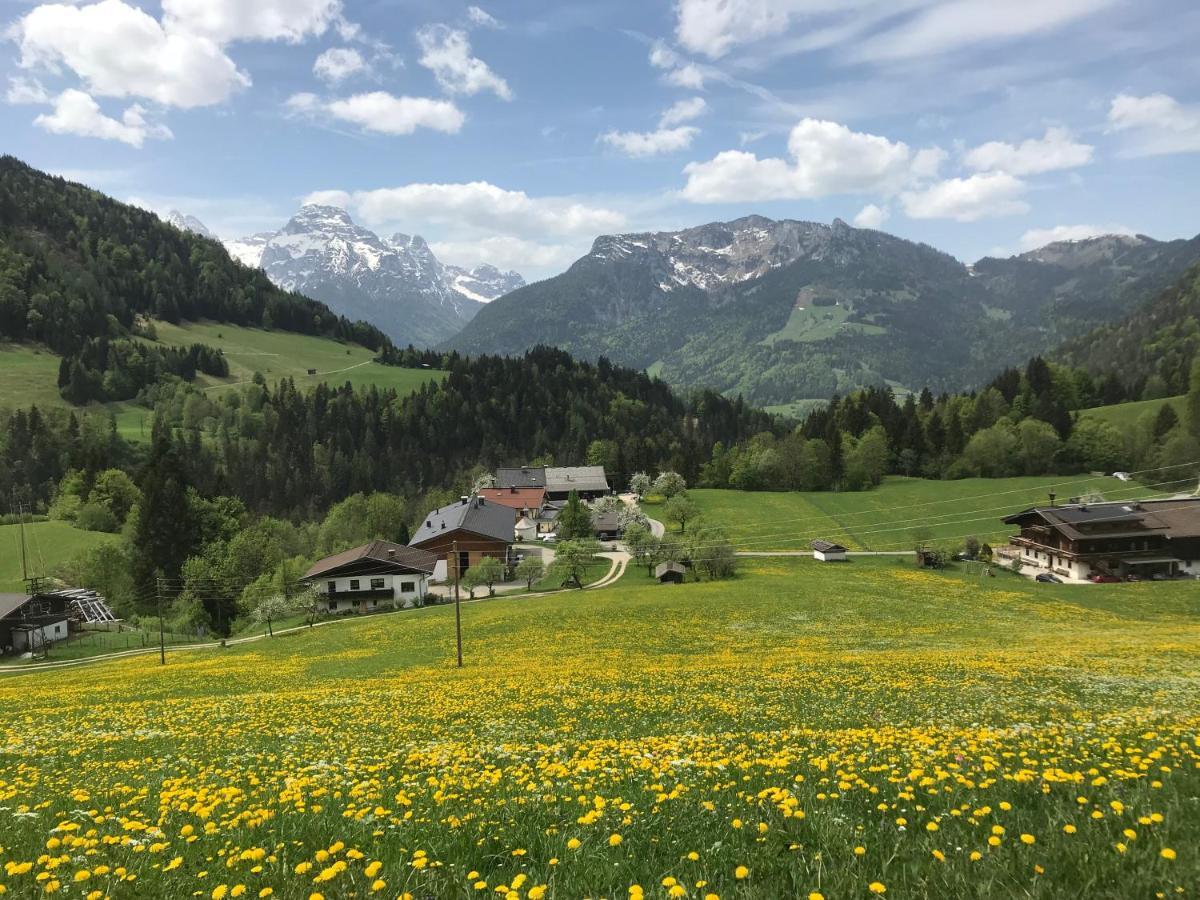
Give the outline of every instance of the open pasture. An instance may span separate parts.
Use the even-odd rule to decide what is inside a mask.
[[[934,898],[1190,896],[1200,882],[1200,747],[1200,599],[1187,583],[1064,587],[918,571],[898,561],[871,559],[831,567],[801,559],[748,560],[735,581],[659,587],[632,571],[613,589],[467,604],[463,610],[467,667],[454,668],[453,608],[439,607],[321,627],[234,648],[174,652],[163,669],[146,657],[0,679],[0,879],[11,896],[128,897],[503,897]]]
[[[944,481],[888,476],[878,488],[862,492],[751,492],[695,489],[689,492],[707,518],[724,526],[739,550],[805,550],[813,538],[833,540],[855,550],[911,550],[917,537],[957,546],[970,534],[982,541],[1006,541],[1010,531],[1000,520],[1006,515],[1034,504],[1046,504],[1048,491],[1055,490],[1060,500],[1094,491],[1111,500],[1153,495],[1146,487],[1105,476],[1072,475]]]

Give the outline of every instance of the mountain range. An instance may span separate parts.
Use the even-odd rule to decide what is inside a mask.
[[[782,405],[882,382],[947,391],[980,384],[1006,365],[1018,363],[1100,326],[1120,319],[1174,282],[1200,255],[1200,239],[1161,241],[1145,236],[1112,235],[1054,244],[1007,259],[984,258],[971,267],[929,246],[836,220],[831,224],[749,217],[676,231],[602,236],[565,273],[511,292],[489,304],[444,346],[465,352],[518,353],[538,344],[553,344],[587,359],[603,355],[618,363],[646,368],[678,387],[708,386],[765,405]]]
[[[421,236],[398,233],[386,239],[355,223],[347,211],[333,206],[306,204],[277,232],[264,232],[224,243],[231,256],[252,267],[262,269],[276,286],[320,300],[344,317],[372,322],[399,345],[430,346],[452,337],[488,302],[526,284],[521,275],[484,264],[471,269],[441,263]],[[206,237],[215,237],[198,219],[172,211],[166,221]]]

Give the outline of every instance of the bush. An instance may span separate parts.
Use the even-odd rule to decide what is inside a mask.
[[[114,533],[119,530],[120,525],[113,513],[105,506],[95,503],[87,503],[80,507],[75,519],[75,527],[89,531]]]

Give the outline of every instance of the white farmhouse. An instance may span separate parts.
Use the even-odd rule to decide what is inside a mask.
[[[367,612],[385,608],[407,608],[423,604],[437,561],[436,555],[426,551],[382,540],[375,540],[367,544],[320,560],[305,573],[304,578],[323,598],[329,612],[339,614]]]

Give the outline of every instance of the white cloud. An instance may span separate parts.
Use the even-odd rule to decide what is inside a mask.
[[[786,30],[796,9],[804,5],[793,0],[678,0],[676,7],[677,16],[676,35],[680,44],[689,50],[715,58],[723,56],[735,45],[754,41]]]
[[[672,70],[665,76],[668,83],[678,87],[694,90],[699,90],[704,87],[707,77],[704,70],[700,67],[693,63],[687,63]]]
[[[442,25],[432,25],[418,31],[417,38],[422,51],[419,63],[434,73],[439,84],[448,92],[472,95],[489,90],[506,101],[512,99],[512,92],[505,80],[494,73],[486,63],[472,55],[467,32]]]
[[[875,135],[853,131],[837,122],[803,118],[791,131],[788,142],[790,159],[760,158],[746,151],[724,151],[709,161],[689,163],[684,170],[688,180],[682,195],[693,202],[727,202],[811,198],[842,193],[895,192],[914,179],[914,155],[906,144]],[[928,168],[928,157],[920,157],[922,167]]]
[[[967,151],[962,158],[968,168],[978,171],[1003,171],[1015,175],[1028,175],[1082,166],[1092,162],[1094,148],[1090,145],[1075,141],[1069,130],[1059,127],[1052,127],[1047,129],[1043,137],[1039,139],[1027,139],[1018,145],[997,141],[988,142]]]
[[[541,269],[560,270],[586,252],[586,246],[541,243],[510,236],[489,236],[478,240],[448,241],[435,241],[429,245],[439,259],[445,262],[466,267],[487,263],[502,269],[514,269],[525,272],[532,268]]]
[[[290,96],[285,102],[285,109],[291,114],[311,114],[321,109],[322,101],[316,94],[309,92],[300,92]]]
[[[39,6],[16,23],[11,32],[20,49],[20,65],[27,69],[45,69],[56,73],[66,66],[84,82],[89,94],[114,97],[140,97],[183,108],[212,105],[224,101],[234,92],[251,83],[214,41],[194,34],[168,31],[148,14],[119,0],[104,0],[96,4],[81,6],[50,4]]]
[[[1036,249],[1051,243],[1062,241],[1077,241],[1104,235],[1134,235],[1134,231],[1126,226],[1118,225],[1103,226],[1083,224],[1079,225],[1060,225],[1043,229],[1032,229],[1023,233],[1020,239],[1020,247],[1026,251]]]
[[[663,41],[657,40],[651,46],[648,59],[651,65],[655,68],[666,71],[665,80],[675,86],[693,90],[703,89],[707,76],[705,70],[693,63],[685,62],[679,55]]]
[[[351,192],[318,191],[306,198],[311,202],[326,202],[346,207],[368,224],[428,222],[460,229],[477,229],[483,232],[537,237],[566,233],[592,236],[598,233],[620,229],[625,217],[616,211],[561,197],[531,197],[524,192],[504,189],[485,181],[444,184],[413,183],[397,187]]]
[[[1021,214],[1029,211],[1029,205],[1020,198],[1025,190],[1025,184],[1011,174],[1003,172],[992,172],[973,175],[965,178],[951,178],[933,184],[926,188],[900,193],[900,199],[908,216],[915,219],[947,218],[969,223],[984,218]]]
[[[322,35],[330,26],[339,23],[342,9],[341,0],[162,0],[165,27],[168,31],[204,36],[220,44],[241,40],[282,40],[296,44],[311,35]]]
[[[147,123],[141,106],[133,105],[126,109],[120,121],[103,114],[94,99],[84,92],[74,89],[66,89],[55,99],[53,112],[37,116],[33,123],[47,131],[57,134],[66,134],[118,141],[140,148],[146,139],[167,139],[173,136],[165,126]]]
[[[501,23],[493,16],[478,6],[473,6],[467,7],[467,17],[471,24],[480,27],[497,28],[501,27]]]
[[[866,204],[855,216],[853,220],[854,225],[861,228],[877,229],[890,218],[890,212],[886,207],[882,207],[875,204]]]
[[[408,135],[420,127],[447,133],[458,133],[466,118],[453,102],[420,97],[398,96],[382,91],[374,91],[328,102],[322,106],[328,113],[337,119],[359,125],[365,130],[391,135]]]
[[[600,136],[601,141],[628,156],[635,157],[643,157],[674,152],[688,148],[699,129],[689,126],[683,126],[672,128],[661,128],[648,132],[629,132],[609,131]]]
[[[707,112],[707,104],[703,97],[692,97],[677,102],[662,113],[659,122],[660,128],[668,128],[697,118]]]
[[[6,94],[6,102],[13,104],[43,104],[50,103],[52,99],[50,95],[38,80],[20,77],[9,77],[9,88]]]
[[[1135,140],[1123,150],[1123,155],[1144,156],[1179,153],[1200,152],[1200,107],[1181,104],[1169,95],[1158,93],[1144,96],[1121,94],[1112,100],[1108,115],[1109,128],[1115,132],[1129,132]]]
[[[921,58],[979,44],[1047,32],[1083,18],[1113,4],[1116,0],[959,0],[906,0],[897,4],[894,0],[676,0],[676,38],[682,47],[716,60],[737,47],[776,38],[775,55],[834,49],[850,60],[880,61]]]
[[[852,58],[877,62],[919,58],[950,52],[983,43],[1006,40],[1046,32],[1094,14],[1113,4],[1116,0],[1005,0],[999,3],[994,0],[951,0],[947,2],[929,5],[912,17],[896,26],[855,44],[851,53]]]
[[[337,83],[353,75],[369,71],[369,66],[362,56],[355,48],[330,48],[319,55],[313,64],[313,72],[319,78],[329,83]]]

